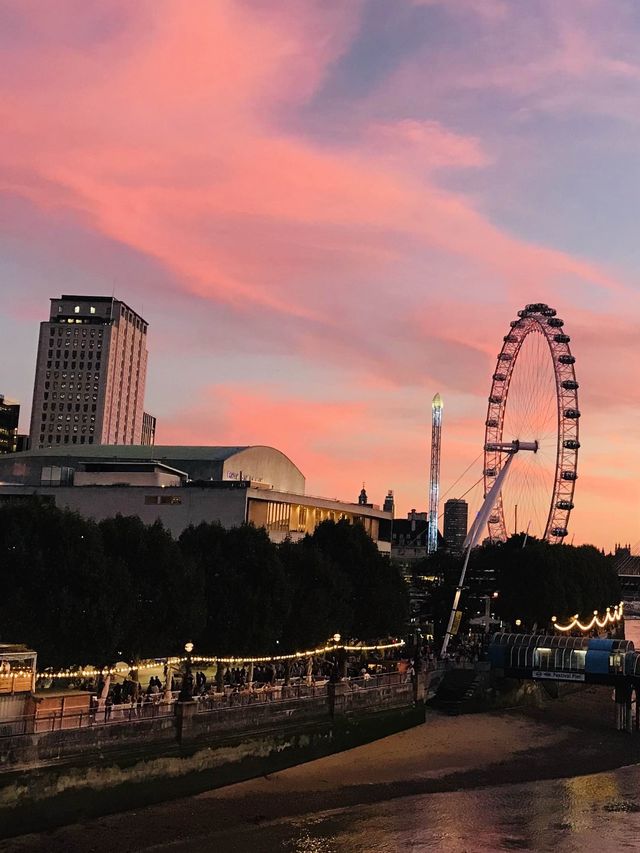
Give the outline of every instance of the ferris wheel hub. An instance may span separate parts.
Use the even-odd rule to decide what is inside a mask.
[[[536,453],[539,448],[539,444],[537,440],[532,442],[526,442],[518,440],[514,440],[510,442],[500,442],[487,444],[484,449],[491,452],[514,454],[522,450]]]

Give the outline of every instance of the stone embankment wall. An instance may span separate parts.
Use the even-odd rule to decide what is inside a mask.
[[[352,691],[346,683],[333,684],[326,697],[314,697],[208,711],[199,710],[195,702],[178,705],[175,715],[77,729],[0,738],[0,838],[78,820],[89,815],[98,815],[191,794],[275,771],[365,743],[423,722],[427,676],[419,674],[413,684],[400,683],[369,690]]]

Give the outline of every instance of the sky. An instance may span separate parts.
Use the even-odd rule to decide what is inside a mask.
[[[157,444],[268,444],[283,450],[307,475],[307,493],[355,500],[363,483],[376,504],[393,488],[398,514],[427,505],[431,400],[436,391],[444,397],[442,492],[457,497],[481,475],[486,407],[496,356],[518,308],[542,300],[557,309],[572,340],[580,391],[582,449],[570,533],[574,540],[609,547],[638,537],[640,360],[638,203],[640,190],[640,7],[635,0],[231,0],[57,0],[0,0],[0,393],[23,402],[23,430],[28,427],[38,329],[52,298],[64,293],[116,294],[149,321],[149,368],[146,408],[158,417]]]

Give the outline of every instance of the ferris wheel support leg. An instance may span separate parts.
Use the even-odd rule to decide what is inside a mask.
[[[487,523],[489,515],[494,506],[513,459],[519,448],[515,447],[509,455],[498,475],[494,484],[484,500],[465,542],[465,556],[454,598],[447,628],[443,641],[440,657],[445,658],[449,642],[454,633],[453,629],[459,602],[463,588],[471,551],[479,539],[482,531]]]

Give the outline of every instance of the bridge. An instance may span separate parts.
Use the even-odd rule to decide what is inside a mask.
[[[633,642],[623,639],[595,638],[560,635],[551,636],[527,634],[497,633],[492,638],[489,648],[489,660],[495,675],[518,679],[532,679],[538,681],[570,682],[610,686],[615,692],[617,729],[627,731],[640,730],[640,652],[635,650]]]

